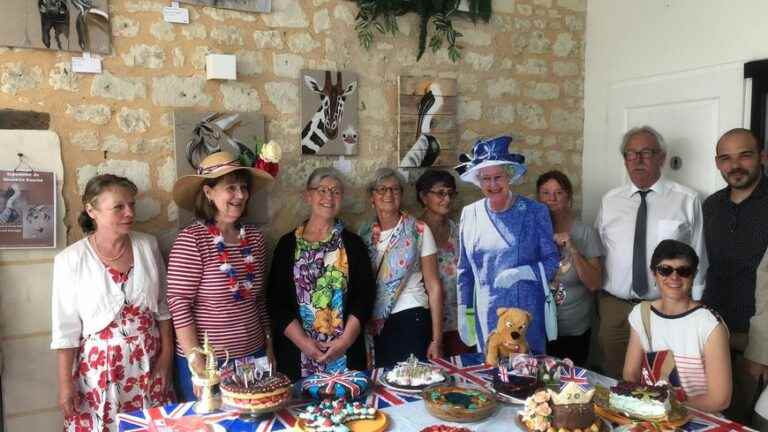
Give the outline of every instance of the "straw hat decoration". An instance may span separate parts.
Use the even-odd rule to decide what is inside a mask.
[[[213,153],[201,161],[196,174],[182,176],[175,182],[172,194],[174,200],[179,207],[189,210],[193,210],[195,197],[206,180],[218,178],[239,170],[247,171],[251,175],[252,181],[251,193],[270,184],[274,181],[278,171],[278,163],[281,155],[279,146],[272,141],[261,147],[258,158],[254,163],[255,167],[244,167],[237,157],[228,152],[224,151]]]

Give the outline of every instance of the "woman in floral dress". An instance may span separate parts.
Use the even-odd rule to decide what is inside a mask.
[[[332,168],[318,168],[310,175],[303,196],[310,208],[310,216],[305,222],[281,238],[275,250],[269,279],[267,298],[275,334],[274,347],[278,370],[295,379],[321,371],[330,372],[347,369],[364,369],[366,365],[361,329],[370,316],[373,303],[375,285],[366,248],[359,237],[345,228],[343,222],[337,218],[345,189],[340,174]]]
[[[117,429],[116,416],[118,412],[147,408],[172,402],[171,378],[173,342],[170,319],[165,296],[165,267],[154,236],[133,231],[136,186],[129,179],[109,174],[93,177],[87,184],[82,199],[84,207],[78,221],[86,237],[70,246],[56,256],[54,266],[52,306],[52,349],[58,352],[59,405],[64,416],[64,431],[113,431]]]

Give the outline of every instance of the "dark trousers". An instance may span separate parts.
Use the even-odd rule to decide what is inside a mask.
[[[547,354],[551,356],[557,357],[562,359],[567,358],[571,359],[575,365],[585,368],[590,346],[591,330],[588,329],[585,333],[575,336],[560,336],[555,340],[547,343]]]
[[[426,355],[428,347],[432,339],[431,318],[429,309],[418,307],[398,312],[389,316],[384,325],[380,334],[374,338],[375,356],[375,367],[392,367],[398,362],[404,361],[412,354],[422,361],[426,361]]]

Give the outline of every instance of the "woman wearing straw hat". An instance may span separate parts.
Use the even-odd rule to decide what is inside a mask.
[[[184,400],[194,400],[195,396],[189,369],[189,361],[195,370],[202,372],[204,359],[199,355],[193,355],[194,349],[199,347],[206,332],[218,358],[223,359],[226,351],[230,358],[246,360],[271,354],[271,344],[269,322],[265,301],[265,246],[263,234],[253,226],[242,223],[250,196],[254,191],[273,182],[274,178],[268,172],[255,168],[243,167],[235,156],[227,152],[218,152],[210,155],[201,162],[197,174],[184,176],[177,180],[173,189],[173,198],[179,207],[193,211],[197,221],[184,229],[178,234],[170,254],[168,268],[168,302],[177,336],[176,357],[176,370],[180,397]]]
[[[486,338],[497,325],[497,308],[514,307],[527,310],[533,317],[525,338],[534,354],[544,353],[547,337],[545,329],[545,293],[549,292],[548,281],[554,277],[559,263],[559,253],[555,243],[548,208],[542,204],[512,192],[509,186],[521,179],[527,170],[523,155],[508,152],[512,137],[501,136],[496,138],[478,140],[474,146],[472,155],[465,155],[464,163],[458,167],[461,180],[476,184],[486,197],[463,208],[460,224],[460,252],[457,272],[459,320],[459,332],[464,343],[469,346],[476,343],[480,352],[485,351]]]

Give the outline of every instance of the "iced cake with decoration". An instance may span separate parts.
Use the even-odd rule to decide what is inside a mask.
[[[275,373],[233,374],[223,379],[220,385],[223,403],[231,407],[247,410],[266,410],[280,405],[290,398],[291,380],[282,373],[276,372]]]
[[[343,399],[326,399],[319,403],[307,407],[303,412],[299,414],[302,429],[311,432],[347,432],[351,430],[345,423],[361,420],[371,420],[377,417],[377,411],[374,407],[367,406],[359,402],[347,402]]]
[[[559,387],[552,386],[538,391],[526,399],[524,409],[519,413],[521,422],[528,430],[533,431],[563,432],[568,431],[585,431],[598,432],[600,428],[600,420],[596,417],[592,401],[595,391],[586,378],[586,370],[576,367],[561,367],[558,373],[559,379]]]
[[[369,379],[362,371],[349,371],[331,373],[321,372],[311,375],[304,379],[302,383],[302,390],[308,395],[317,400],[328,398],[339,398],[356,399],[365,394],[369,387]]]
[[[407,361],[399,363],[385,375],[386,382],[391,385],[404,388],[422,388],[426,386],[443,382],[446,378],[442,371],[438,368],[425,363],[419,362],[417,358],[411,355]]]
[[[667,419],[671,409],[669,386],[663,384],[654,386],[627,382],[621,382],[610,388],[609,399],[609,405],[611,409],[639,419],[648,420],[663,420]]]

